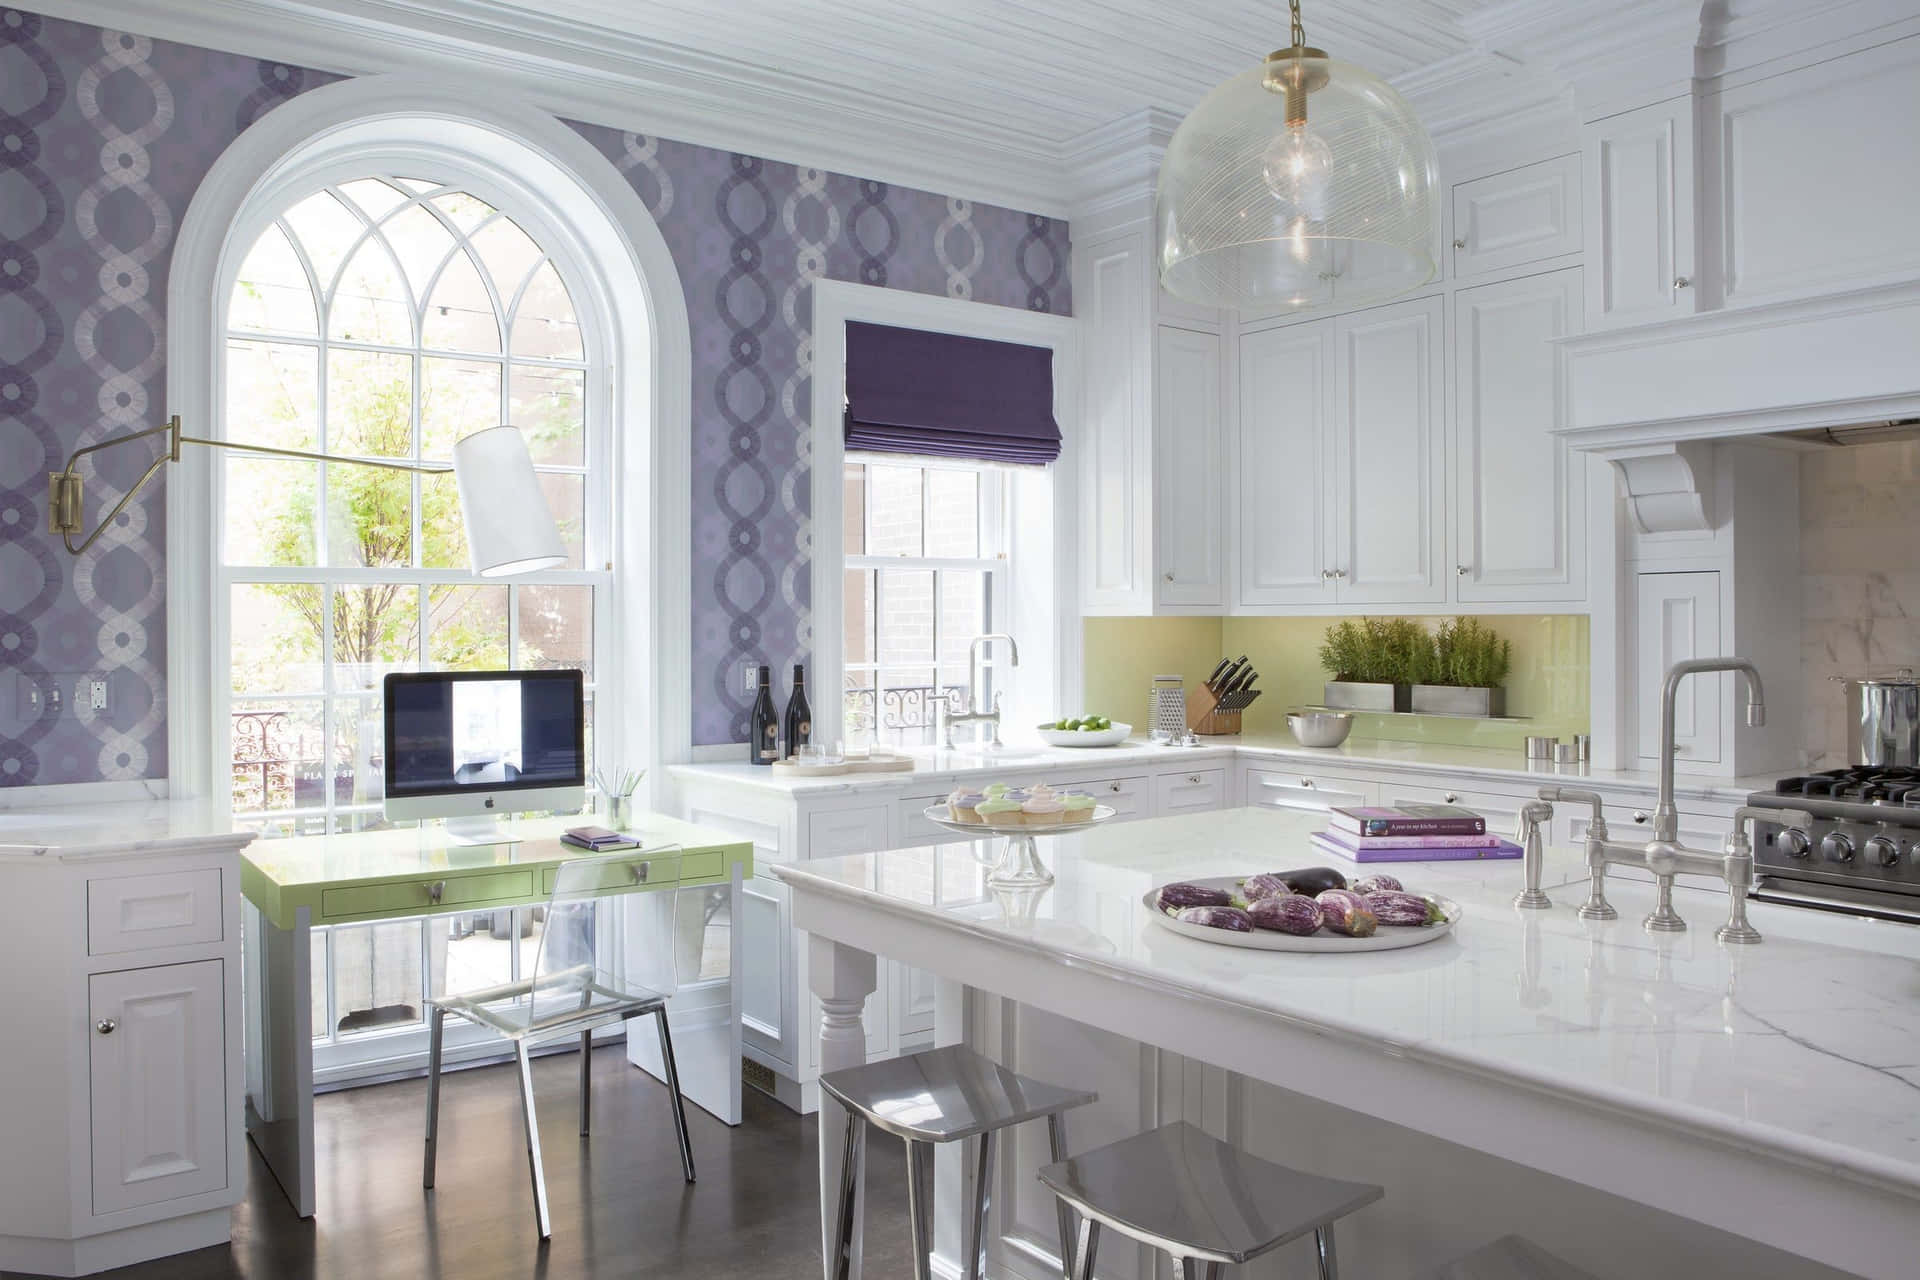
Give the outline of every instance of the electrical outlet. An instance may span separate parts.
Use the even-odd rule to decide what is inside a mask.
[[[36,721],[42,712],[46,692],[42,684],[43,677],[38,677],[22,672],[16,677],[16,716],[23,721]]]
[[[95,711],[104,711],[107,707],[107,681],[103,678],[89,678],[86,683],[87,689],[88,706]]]
[[[749,659],[742,659],[739,670],[740,678],[740,686],[743,693],[752,694],[756,692],[758,687],[758,676],[759,662]]]

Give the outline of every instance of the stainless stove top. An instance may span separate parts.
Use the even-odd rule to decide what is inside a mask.
[[[1772,791],[1755,793],[1747,801],[1752,807],[1800,810],[1814,819],[1807,827],[1764,821],[1755,822],[1755,898],[1853,913],[1920,922],[1920,768],[1858,766],[1781,779]]]

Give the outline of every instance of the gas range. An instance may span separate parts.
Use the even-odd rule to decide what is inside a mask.
[[[1808,827],[1756,819],[1754,834],[1755,883],[1751,898],[1920,923],[1920,767],[1856,766],[1781,779],[1771,791],[1751,794],[1747,805],[1760,809],[1797,810],[1814,818]]]

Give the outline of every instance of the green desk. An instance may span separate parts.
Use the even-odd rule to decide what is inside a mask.
[[[435,827],[255,842],[242,852],[242,889],[246,902],[247,1128],[250,1137],[302,1218],[315,1214],[311,928],[492,910],[543,903],[550,897],[559,862],[593,855],[561,842],[561,832],[586,820],[576,816],[503,823],[497,844],[452,843]],[[751,845],[670,817],[646,813],[627,824],[642,847],[600,855],[630,863],[645,857],[645,880],[637,883],[629,875],[608,890],[609,896],[659,893],[688,888],[730,885],[733,902],[729,975],[724,992],[706,991],[698,995],[699,1026],[721,1035],[690,1035],[677,1054],[687,1098],[732,1125],[740,1119],[740,885],[753,874]],[[650,848],[679,847],[648,858]]]

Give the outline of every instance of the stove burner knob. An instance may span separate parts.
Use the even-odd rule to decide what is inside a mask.
[[[1805,859],[1809,856],[1811,845],[1808,835],[1802,830],[1795,828],[1785,828],[1774,835],[1774,847],[1789,857],[1795,859]],[[1920,851],[1920,844],[1915,848]]]
[[[1835,831],[1825,836],[1821,843],[1821,850],[1826,860],[1836,863],[1850,863],[1854,860],[1856,852],[1853,840],[1843,832]]]
[[[1879,835],[1871,838],[1866,842],[1865,851],[1878,866],[1889,868],[1899,865],[1900,857],[1899,848],[1894,840],[1884,835]]]

